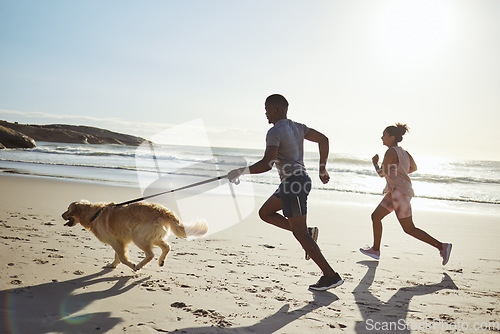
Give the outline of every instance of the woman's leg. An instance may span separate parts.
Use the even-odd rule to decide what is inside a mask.
[[[404,231],[408,234],[430,245],[435,247],[439,250],[443,249],[442,243],[432,237],[424,231],[414,226],[412,219],[411,198],[402,194],[397,188],[393,192],[393,204],[396,215]]]
[[[440,250],[442,249],[443,245],[442,243],[431,236],[424,231],[414,226],[414,224],[412,220],[412,216],[405,218],[398,218],[399,221],[404,231],[408,234]]]
[[[380,205],[379,205],[372,214],[371,216],[373,227],[373,237],[374,241],[373,244],[372,249],[376,251],[380,251],[380,247],[383,227],[382,226],[382,219],[390,213],[390,211],[384,207]]]

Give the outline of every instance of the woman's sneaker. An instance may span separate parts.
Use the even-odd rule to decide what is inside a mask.
[[[309,234],[316,243],[318,238],[319,233],[319,229],[316,227],[308,227],[308,232]],[[305,259],[308,260],[310,259],[310,256],[309,256],[306,251],[305,255]]]
[[[320,291],[324,291],[328,289],[337,287],[343,284],[344,282],[337,272],[334,276],[335,277],[321,276],[317,283],[314,284],[309,286],[310,291],[311,290]]]
[[[440,250],[440,254],[443,259],[442,265],[446,265],[448,263],[449,259],[451,253],[452,245],[451,243],[443,243],[442,246],[442,250]]]
[[[359,248],[360,252],[377,260],[381,259],[380,258],[380,251],[376,251],[371,247],[365,247],[363,248]]]

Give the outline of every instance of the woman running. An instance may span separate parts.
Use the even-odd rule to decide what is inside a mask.
[[[396,126],[389,126],[384,130],[382,138],[383,145],[388,147],[381,166],[379,168],[379,156],[375,155],[372,159],[373,164],[379,176],[386,178],[387,184],[384,190],[385,196],[381,202],[372,214],[373,230],[374,243],[372,247],[361,248],[360,252],[378,260],[380,257],[380,248],[382,233],[382,219],[394,210],[404,231],[408,234],[438,249],[443,260],[441,264],[445,265],[448,261],[450,256],[452,245],[451,243],[442,243],[431,236],[424,231],[414,226],[410,201],[414,194],[409,174],[417,170],[415,162],[410,154],[397,145],[402,141],[404,134],[408,131],[408,127],[404,124],[397,123]]]

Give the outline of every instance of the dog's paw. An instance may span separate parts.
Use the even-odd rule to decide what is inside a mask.
[[[113,263],[109,263],[107,264],[102,268],[112,269],[116,268],[116,264],[115,266]]]
[[[165,261],[160,261],[159,264],[160,267],[164,266]]]

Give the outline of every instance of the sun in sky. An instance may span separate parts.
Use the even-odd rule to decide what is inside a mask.
[[[386,13],[385,22],[385,31],[387,39],[388,47],[402,56],[409,57],[419,57],[439,48],[440,42],[444,42],[447,36],[449,23],[443,3],[436,1],[421,0],[423,1],[402,1],[392,3]]]

